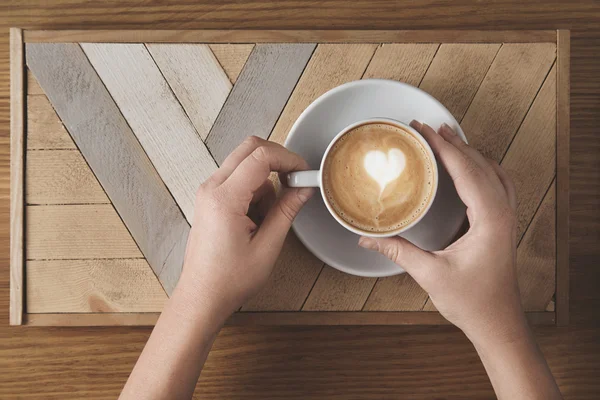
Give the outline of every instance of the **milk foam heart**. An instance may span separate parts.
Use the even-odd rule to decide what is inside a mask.
[[[382,151],[378,150],[368,151],[364,158],[364,167],[370,177],[374,179],[380,186],[380,196],[383,192],[387,184],[397,179],[404,170],[406,165],[406,158],[403,152],[396,148],[389,149],[387,155]]]

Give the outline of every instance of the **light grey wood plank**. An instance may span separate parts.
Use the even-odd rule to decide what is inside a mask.
[[[184,109],[202,139],[206,138],[230,92],[232,85],[227,75],[208,45],[202,44],[146,44],[147,48],[158,67]]]
[[[315,48],[316,44],[263,44],[255,46],[233,88],[207,139],[208,147],[218,163],[222,163],[229,153],[247,137],[253,135],[264,138],[268,137],[303,71]]]
[[[120,44],[86,43],[81,45],[89,60],[116,103],[153,164],[185,215],[188,221],[192,221],[195,194],[200,184],[215,171],[217,166],[197,132],[146,48],[143,44]]]
[[[26,50],[27,64],[48,96],[56,111],[97,177],[140,249],[159,278],[167,275],[167,271],[172,271],[173,276],[177,276],[180,270],[189,226],[168,190],[113,100],[78,44],[27,44]],[[169,295],[174,288],[174,278],[161,283]],[[183,253],[176,256],[173,251]]]

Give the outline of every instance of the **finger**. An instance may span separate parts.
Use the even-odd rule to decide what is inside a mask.
[[[262,223],[268,212],[272,207],[276,200],[276,195],[275,190],[273,184],[270,180],[266,180],[261,187],[254,194],[251,204],[253,204],[258,217],[258,222]]]
[[[251,198],[253,194],[263,183],[268,178],[271,171],[282,172],[288,172],[307,169],[308,166],[305,160],[297,154],[290,151],[278,144],[274,143],[266,145],[262,145],[257,148],[239,164],[223,184],[226,190],[234,197],[244,199]]]
[[[447,141],[476,162],[486,175],[496,190],[503,190],[502,185],[497,175],[486,157],[485,157],[478,151],[474,148],[470,146],[459,136],[456,133],[450,126],[443,122],[439,130],[439,134]]]
[[[427,286],[427,281],[431,272],[431,267],[437,263],[436,256],[419,248],[407,240],[399,236],[387,238],[372,238],[363,236],[359,240],[359,246],[371,250],[379,252],[404,269],[423,287]]]
[[[249,136],[237,147],[231,152],[223,162],[218,170],[213,175],[211,178],[216,185],[220,185],[226,180],[242,161],[248,157],[254,150],[260,146],[268,146],[273,143],[256,136]]]
[[[512,210],[516,212],[517,206],[517,202],[516,189],[513,181],[505,170],[496,162],[491,162],[492,167],[499,178],[503,187],[506,192],[509,204]]]
[[[270,251],[278,253],[280,250],[293,221],[301,209],[312,196],[315,192],[315,188],[290,188],[284,190],[279,198],[268,212],[260,228],[254,237],[254,240],[258,241],[260,247]]]
[[[438,134],[429,126],[413,120],[410,125],[419,132],[429,144],[432,150],[438,159],[444,166],[453,180],[458,194],[467,207],[475,207],[487,204],[489,197],[494,194],[488,192],[492,190],[488,183],[485,174],[477,164],[454,146],[446,141],[443,137]]]

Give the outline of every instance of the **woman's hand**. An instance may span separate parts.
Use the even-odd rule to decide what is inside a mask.
[[[177,290],[186,292],[196,307],[208,301],[211,306],[218,306],[220,314],[226,317],[238,308],[266,283],[294,218],[313,193],[314,189],[308,188],[294,189],[285,187],[277,200],[272,182],[268,179],[271,172],[285,173],[309,168],[306,161],[278,144],[255,137],[250,137],[228,156],[220,168],[198,190],[192,227],[188,241],[183,270]]]
[[[379,251],[404,268],[429,294],[434,304],[444,317],[464,331],[473,340],[480,337],[505,339],[509,340],[524,323],[516,275],[516,197],[513,183],[503,169],[494,161],[488,159],[462,141],[450,127],[443,125],[438,135],[430,126],[413,121],[411,125],[427,140],[436,156],[447,169],[455,184],[458,194],[467,207],[467,212],[470,228],[464,236],[442,251],[426,252],[400,237],[379,239],[361,238],[360,246]]]

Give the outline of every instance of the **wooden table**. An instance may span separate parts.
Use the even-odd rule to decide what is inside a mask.
[[[0,322],[0,398],[116,398],[150,332],[150,328],[54,328],[8,327],[8,196],[9,190],[8,27],[67,29],[95,28],[118,29],[197,29],[201,28],[324,29],[331,28],[378,29],[572,29],[571,104],[571,220],[570,267],[571,325],[565,328],[536,327],[536,335],[566,398],[596,398],[600,390],[597,377],[600,364],[600,292],[599,243],[600,219],[600,61],[597,57],[600,46],[600,5],[593,1],[582,1],[564,6],[540,5],[507,0],[479,8],[466,1],[436,2],[436,6],[395,5],[391,3],[329,1],[317,6],[313,3],[251,2],[236,1],[221,5],[203,4],[197,1],[167,7],[103,4],[61,0],[50,6],[44,2],[21,1],[18,6],[0,6],[2,33],[0,56],[1,69],[0,192],[3,207],[0,213],[4,226],[0,238],[2,249],[0,284],[0,303],[3,310]],[[451,327],[285,327],[228,327],[222,331],[209,358],[196,394],[200,398],[323,398],[434,398],[494,398],[491,386],[473,348],[460,332]]]

